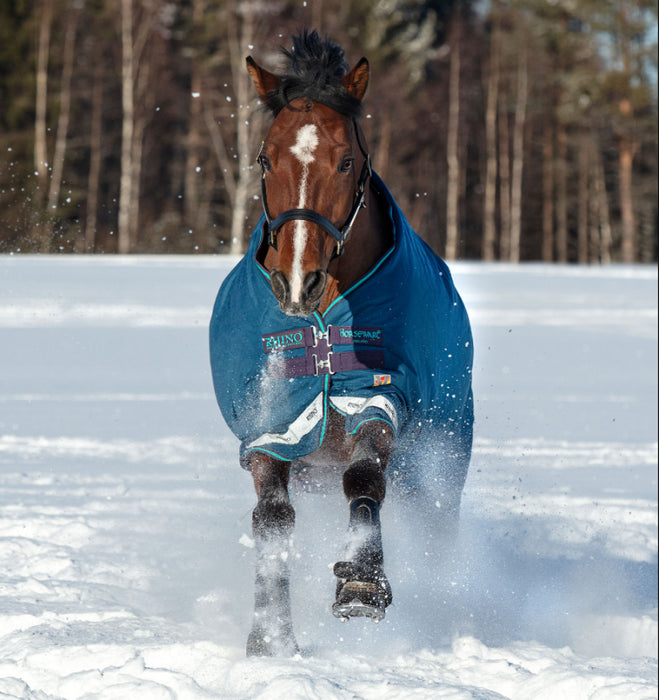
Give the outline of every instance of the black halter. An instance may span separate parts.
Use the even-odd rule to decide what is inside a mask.
[[[372,173],[370,156],[363,147],[359,135],[359,131],[355,120],[353,120],[357,143],[361,152],[365,159],[356,189],[352,208],[343,226],[339,229],[330,221],[314,210],[297,208],[286,210],[273,219],[270,214],[267,201],[265,178],[266,170],[263,158],[260,156],[265,142],[261,143],[256,159],[262,170],[261,187],[263,208],[266,219],[266,225],[269,245],[277,250],[276,235],[281,226],[287,222],[295,220],[307,221],[317,225],[335,240],[337,245],[333,254],[332,259],[340,256],[353,224],[361,208],[365,206],[365,193],[368,180]]]

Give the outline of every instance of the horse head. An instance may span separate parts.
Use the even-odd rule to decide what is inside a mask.
[[[330,262],[340,255],[357,214],[364,204],[365,188],[370,172],[370,160],[362,145],[356,120],[368,83],[369,69],[367,60],[363,57],[349,73],[340,47],[322,42],[325,54],[319,58],[316,49],[321,45],[317,33],[296,38],[292,52],[283,51],[291,61],[292,74],[281,77],[268,72],[248,56],[247,68],[261,100],[273,113],[274,118],[257,157],[262,173],[262,195],[269,245],[276,252],[271,258],[270,277],[272,290],[283,312],[289,315],[306,316],[318,309],[325,293]]]

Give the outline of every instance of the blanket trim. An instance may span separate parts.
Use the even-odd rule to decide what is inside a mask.
[[[260,436],[244,447],[241,456],[241,465],[248,470],[249,462],[247,455],[251,452],[262,452],[283,461],[292,462],[301,457],[292,458],[284,456],[276,451],[276,444],[290,445],[299,443],[322,422],[321,431],[316,449],[322,446],[325,440],[328,411],[330,407],[346,418],[356,418],[358,422],[348,431],[352,435],[356,434],[364,424],[375,421],[385,423],[397,434],[399,420],[393,405],[388,398],[380,394],[369,397],[337,397],[329,398],[327,393],[329,376],[325,381],[325,387],[299,415],[284,433],[266,433]],[[360,420],[359,415],[371,410],[381,411],[384,415],[367,415]]]

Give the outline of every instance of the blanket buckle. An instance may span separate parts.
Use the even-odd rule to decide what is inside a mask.
[[[332,368],[331,360],[334,353],[330,351],[327,355],[327,359],[323,360],[318,360],[318,357],[315,353],[312,355],[314,363],[314,376],[319,376],[321,370],[327,370],[328,375],[329,374],[334,376],[335,372]]]
[[[313,342],[312,347],[317,347],[319,340],[324,340],[328,347],[332,347],[332,343],[330,341],[330,333],[331,325],[328,325],[326,331],[318,330],[315,326],[311,326],[313,338]]]

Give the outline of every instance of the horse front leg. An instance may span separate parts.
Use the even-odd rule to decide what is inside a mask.
[[[349,530],[346,560],[335,563],[334,572],[338,579],[333,614],[344,621],[351,617],[366,616],[377,622],[384,617],[385,609],[392,601],[391,588],[384,572],[384,562],[379,511],[385,496],[386,486],[384,471],[393,447],[394,439],[391,429],[379,420],[364,424],[356,437],[350,463],[343,476],[344,493],[349,503]]]
[[[246,650],[248,656],[290,656],[298,652],[292,624],[289,588],[290,576],[288,563],[289,541],[295,523],[295,514],[288,495],[289,463],[258,453],[251,458],[250,467],[258,500],[252,514],[252,526],[256,547],[255,605],[252,629],[248,637]]]

